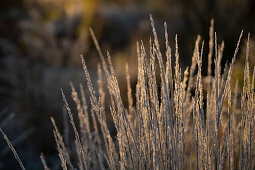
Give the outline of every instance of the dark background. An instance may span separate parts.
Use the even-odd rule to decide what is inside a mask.
[[[109,50],[120,82],[120,86],[123,91],[123,97],[125,102],[125,63],[128,62],[132,78],[132,83],[135,84],[136,72],[136,41],[142,40],[147,47],[149,39],[152,35],[149,19],[149,14],[153,14],[162,49],[164,49],[164,37],[163,22],[167,21],[170,41],[174,51],[174,36],[178,33],[180,60],[183,71],[190,63],[196,37],[199,33],[205,42],[205,54],[207,54],[208,46],[210,19],[215,18],[215,30],[218,36],[218,42],[224,40],[225,44],[223,63],[231,61],[240,32],[244,29],[244,36],[241,46],[241,52],[239,53],[234,74],[235,79],[241,80],[244,58],[245,40],[249,31],[251,35],[251,47],[250,62],[254,65],[255,50],[254,46],[255,16],[255,0],[213,0],[209,1],[197,0],[128,0],[124,1],[120,0],[1,0],[0,11],[0,126],[12,142],[25,165],[26,169],[38,169],[42,168],[39,158],[40,153],[43,152],[49,165],[53,169],[59,169],[59,163],[50,120],[50,115],[55,118],[61,130],[63,126],[62,119],[63,102],[61,98],[60,87],[64,90],[71,104],[69,82],[72,81],[76,87],[85,82],[81,65],[80,54],[84,54],[94,85],[96,81],[96,68],[99,58],[91,39],[88,29],[92,27],[104,51]],[[1,136],[0,141],[0,169],[18,169],[20,167]],[[203,74],[206,75],[207,55],[203,56]]]

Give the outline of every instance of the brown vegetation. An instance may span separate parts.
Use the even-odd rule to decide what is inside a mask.
[[[176,35],[175,39],[176,43],[174,55],[176,60],[174,66],[172,60],[172,50],[168,41],[167,26],[165,22],[165,53],[161,52],[153,20],[151,16],[151,23],[153,31],[154,39],[149,42],[149,52],[146,51],[143,42],[137,42],[137,50],[138,68],[135,100],[132,96],[128,66],[126,67],[127,77],[127,86],[128,106],[124,106],[109,52],[107,52],[107,62],[91,29],[91,34],[99,54],[102,63],[98,65],[98,94],[94,88],[84,58],[81,57],[87,83],[87,88],[91,97],[86,101],[83,85],[80,86],[80,99],[76,88],[71,84],[72,93],[71,95],[76,105],[76,111],[72,111],[62,90],[62,95],[64,103],[74,136],[74,145],[66,145],[67,140],[66,135],[61,135],[53,118],[54,132],[62,168],[67,169],[189,169],[254,169],[255,163],[254,151],[255,147],[254,136],[255,109],[254,96],[255,67],[251,76],[249,69],[249,35],[248,35],[244,73],[244,85],[240,97],[238,93],[238,83],[233,91],[231,87],[231,77],[243,32],[241,32],[232,61],[222,69],[221,62],[223,55],[224,43],[218,43],[216,34],[213,28],[213,21],[211,22],[208,61],[208,73],[207,77],[202,77],[202,62],[204,43],[198,35],[194,49],[191,66],[183,72],[179,64],[178,39]],[[106,79],[111,102],[109,109],[117,132],[117,136],[112,136],[109,130],[108,109],[105,105],[105,94],[103,86],[103,72]],[[42,162],[45,169],[49,169],[43,155],[41,155]],[[160,77],[160,84],[157,80],[157,67],[159,67]],[[77,112],[79,123],[75,123],[74,117]],[[88,110],[88,101],[90,101],[91,110]],[[237,109],[237,103],[241,103],[241,107]],[[163,61],[163,56],[166,56],[166,62]],[[15,151],[15,157],[20,161]],[[8,138],[4,135],[9,145]]]

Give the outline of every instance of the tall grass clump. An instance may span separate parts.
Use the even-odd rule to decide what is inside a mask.
[[[83,85],[80,85],[80,99],[77,90],[71,83],[71,95],[76,105],[76,112],[72,111],[63,91],[61,91],[64,103],[74,136],[74,145],[66,145],[66,138],[61,135],[53,118],[51,119],[54,127],[54,133],[62,169],[171,169],[175,170],[184,169],[255,169],[255,156],[254,127],[255,117],[254,88],[255,68],[250,76],[249,59],[249,34],[248,36],[244,74],[244,85],[240,96],[238,92],[238,82],[235,86],[235,89],[231,89],[231,76],[243,33],[241,33],[231,62],[221,69],[221,62],[223,55],[224,43],[218,43],[217,36],[214,31],[213,20],[209,31],[209,48],[208,56],[203,52],[204,44],[200,36],[197,37],[192,58],[192,65],[183,71],[179,64],[178,38],[175,36],[175,51],[170,47],[168,39],[167,24],[164,24],[165,32],[165,49],[164,54],[161,49],[152,17],[151,24],[154,38],[149,43],[149,48],[146,52],[143,42],[137,42],[137,57],[138,67],[135,97],[133,99],[128,65],[126,65],[127,91],[128,104],[126,107],[122,100],[118,83],[109,52],[104,56],[92,30],[90,31],[101,61],[98,65],[98,72],[97,91],[92,83],[84,58],[81,56],[82,63],[89,93],[89,100],[86,98]],[[110,98],[110,106],[106,108],[105,101],[106,95],[103,84],[103,77],[105,77]],[[109,128],[108,112],[110,112],[117,134],[113,137]],[[202,76],[202,57],[208,57],[207,76]],[[45,169],[49,169],[43,155],[40,156]],[[74,117],[77,112],[79,122],[75,124]],[[160,74],[160,82],[157,76],[158,69]],[[171,60],[175,57],[175,63]],[[240,108],[237,107],[240,102]]]

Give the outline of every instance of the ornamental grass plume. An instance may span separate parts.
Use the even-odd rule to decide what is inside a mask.
[[[214,31],[214,23],[212,19],[209,34],[209,42],[207,76],[202,76],[202,58],[206,56],[204,49],[205,44],[199,35],[195,43],[191,66],[183,71],[178,63],[180,59],[178,45],[178,36],[175,37],[175,51],[170,47],[168,39],[167,24],[164,24],[165,32],[165,51],[162,53],[153,19],[150,17],[154,40],[150,40],[148,53],[145,49],[143,42],[137,42],[137,55],[138,69],[135,96],[132,94],[128,64],[126,64],[127,95],[128,101],[127,107],[123,102],[120,94],[120,90],[109,52],[103,53],[99,45],[92,29],[90,29],[91,35],[102,63],[98,64],[98,79],[97,84],[98,90],[95,90],[83,56],[81,58],[88,90],[90,95],[89,100],[85,97],[84,86],[80,85],[80,95],[71,82],[71,95],[76,106],[76,110],[71,110],[63,90],[61,93],[74,136],[74,144],[66,145],[65,139],[61,135],[53,118],[51,118],[54,128],[54,133],[62,169],[177,169],[255,169],[255,153],[254,126],[255,118],[254,87],[255,67],[250,75],[249,61],[249,34],[248,37],[246,51],[246,59],[244,73],[244,85],[239,99],[238,82],[235,89],[231,89],[231,76],[243,33],[240,34],[231,63],[221,69],[221,62],[223,57],[224,43],[218,43],[217,35]],[[108,111],[111,115],[116,131],[116,136],[112,135],[109,126]],[[49,169],[43,155],[40,155],[44,169]],[[105,95],[110,95],[110,106],[105,105]],[[160,82],[157,81],[157,66],[160,71]],[[22,168],[24,168],[16,152],[14,152]],[[74,116],[78,115],[78,125],[74,121]],[[241,102],[241,109],[237,108],[237,102]],[[103,84],[103,75],[106,79],[106,85]],[[108,94],[104,90],[104,86],[108,88]],[[174,55],[175,63],[171,62]]]

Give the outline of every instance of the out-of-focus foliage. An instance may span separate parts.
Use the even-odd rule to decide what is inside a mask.
[[[24,32],[22,36],[22,41],[25,47],[26,54],[33,58],[40,59],[48,64],[59,65],[68,65],[77,64],[77,59],[80,54],[87,52],[88,48],[88,43],[87,39],[88,35],[88,29],[92,24],[93,19],[99,7],[98,1],[87,0],[85,1],[79,0],[73,1],[69,0],[59,1],[61,0],[53,1],[47,1],[42,0],[32,1],[26,0],[26,6],[28,10],[29,17],[25,20],[21,22],[21,27]]]

